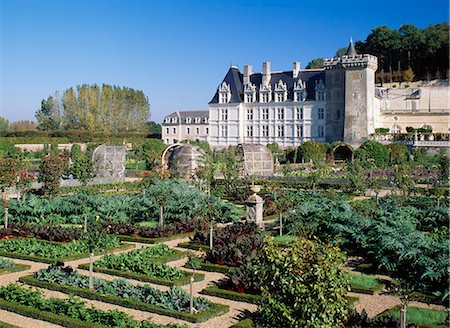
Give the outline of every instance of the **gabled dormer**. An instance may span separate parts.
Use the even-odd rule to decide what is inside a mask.
[[[278,83],[275,84],[275,88],[274,92],[275,96],[275,102],[282,102],[286,101],[287,97],[287,85],[280,79]]]
[[[303,80],[299,79],[298,81],[294,82],[293,95],[293,101],[296,102],[301,102],[306,100],[307,94],[306,88],[306,84]]]
[[[322,79],[318,80],[320,81],[316,81],[315,92],[315,100],[318,101],[325,101],[326,99],[326,91],[324,83]]]
[[[229,84],[228,85],[225,81],[220,85],[219,90],[219,103],[227,103],[230,101],[231,97],[231,88]]]
[[[267,103],[272,101],[272,88],[270,84],[265,85],[261,83],[259,93],[259,98],[261,103]]]
[[[255,85],[250,83],[251,84],[245,84],[244,87],[244,102],[247,103],[252,103],[256,101],[256,87]]]

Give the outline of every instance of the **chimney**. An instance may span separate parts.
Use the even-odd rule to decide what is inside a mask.
[[[250,83],[250,78],[252,74],[252,66],[250,65],[245,65],[244,67],[244,71],[243,84],[245,85],[249,85]]]
[[[266,86],[270,84],[271,73],[270,72],[270,62],[263,62],[263,72],[262,83],[265,87]]]
[[[293,63],[293,78],[297,78],[299,75],[301,67],[300,62],[297,61]]]

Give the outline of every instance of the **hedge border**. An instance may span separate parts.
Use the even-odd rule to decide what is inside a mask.
[[[203,262],[199,264],[200,266],[200,270],[211,272],[216,272],[225,274],[229,272],[228,271],[235,268],[235,267],[210,263]]]
[[[189,242],[182,242],[177,245],[177,247],[178,247],[195,250],[200,251],[205,251],[205,252],[209,250],[209,246],[195,243]]]
[[[136,242],[149,244],[153,244],[172,240],[179,239],[191,236],[196,232],[190,232],[186,233],[176,234],[169,237],[149,238],[137,236],[120,235],[110,234],[117,237],[122,241]]]
[[[9,324],[5,322],[0,321],[0,328],[20,328],[20,327]]]
[[[261,295],[252,294],[246,293],[240,293],[221,288],[216,285],[213,285],[202,290],[199,294],[209,295],[232,300],[237,301],[255,304],[260,304],[263,298]]]
[[[0,250],[0,256],[4,257],[11,258],[26,260],[37,262],[50,264],[56,262],[65,262],[77,260],[90,257],[90,253],[84,253],[76,255],[72,255],[65,257],[52,259],[52,258],[41,257],[30,255],[2,252]],[[113,248],[108,248],[99,253],[95,253],[94,252],[95,256],[108,254],[108,253],[113,251],[130,249],[136,246],[133,244],[126,243],[122,243],[118,246]],[[49,242],[44,240],[40,240],[38,241]]]
[[[373,295],[382,290],[384,290],[383,289],[385,285],[380,283],[381,284],[376,284],[376,285],[370,288],[368,288],[353,286],[354,285],[350,284],[350,291],[354,293],[359,293],[364,294]]]
[[[104,325],[88,323],[83,321],[65,316],[60,315],[47,311],[38,310],[34,308],[14,303],[0,299],[0,308],[4,310],[12,312],[28,317],[35,319],[49,322],[66,327],[77,328],[107,328]]]
[[[448,328],[448,327],[445,323],[445,322],[441,325],[440,323],[439,325],[426,323],[412,322],[408,322],[408,316],[407,318],[407,322],[412,324],[417,325],[421,328]],[[400,311],[401,307],[402,306],[398,305],[390,309],[388,309],[384,311],[377,315],[377,317],[383,317],[387,316],[394,315],[394,312],[399,311]],[[427,310],[433,310],[431,309],[424,309]]]
[[[152,262],[156,262],[165,263],[182,259],[182,258],[187,257],[188,254],[186,252],[170,249],[174,252],[172,254],[161,256],[156,257],[152,258],[149,258],[148,261]]]
[[[139,274],[118,270],[95,266],[95,262],[93,268],[95,272],[103,273],[116,276],[155,284],[169,286],[175,285],[182,286],[190,283],[190,277],[191,275],[188,271],[180,270],[185,273],[185,275],[175,280],[169,280],[152,277],[143,274]],[[204,280],[204,274],[198,273],[194,273],[194,282],[196,282]],[[89,264],[81,264],[77,267],[80,269],[89,270]]]
[[[65,286],[53,283],[44,282],[40,281],[31,275],[23,277],[19,278],[19,281],[26,284],[51,290],[62,292],[68,294],[73,294],[83,298],[100,301],[138,310],[159,314],[183,320],[194,323],[204,322],[212,318],[228,312],[229,308],[228,306],[216,303],[210,303],[211,305],[209,309],[195,314],[192,314],[176,310],[165,309],[159,306],[153,305],[138,301],[117,296],[101,294],[97,292],[88,289],[69,286]]]
[[[18,264],[15,263],[15,265],[11,267],[0,269],[0,275],[6,274],[23,271],[30,269],[31,267],[30,265]]]

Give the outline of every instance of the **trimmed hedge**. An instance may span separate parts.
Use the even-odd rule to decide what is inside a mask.
[[[0,322],[0,328],[18,328],[20,327],[16,326],[3,322]]]
[[[199,293],[201,294],[213,296],[229,299],[236,301],[245,302],[255,304],[260,304],[263,298],[261,295],[252,294],[244,293],[240,293],[220,288],[216,285],[205,288]]]
[[[159,243],[172,240],[184,238],[191,236],[196,232],[190,232],[188,233],[176,234],[172,236],[168,237],[150,238],[141,237],[137,236],[117,235],[113,234],[113,236],[115,236],[121,240],[122,241],[126,241],[142,243],[151,244]]]
[[[182,271],[186,273],[183,277],[175,280],[170,280],[162,279],[155,277],[148,276],[143,274],[132,273],[114,269],[111,269],[95,266],[95,262],[94,264],[93,271],[107,274],[136,280],[140,281],[145,282],[168,286],[176,285],[180,286],[185,285],[190,283],[190,278],[191,274],[186,271]],[[200,273],[194,273],[194,281],[196,282],[204,280],[204,275]],[[89,264],[81,264],[77,267],[80,269],[89,270]]]
[[[53,283],[43,282],[31,276],[20,277],[19,281],[26,284],[70,294],[76,295],[83,298],[100,301],[134,309],[168,316],[194,323],[203,322],[213,317],[221,315],[229,311],[229,307],[225,305],[215,303],[211,303],[210,308],[195,314],[186,313],[181,311],[166,309],[159,306],[117,296],[101,294],[97,292],[88,289],[69,286],[65,286]]]
[[[173,251],[173,254],[162,256],[157,257],[153,258],[149,258],[148,261],[155,262],[165,263],[178,260],[183,258],[187,256],[187,253],[182,251],[175,250],[171,250]]]
[[[104,328],[107,327],[102,325],[89,323],[83,321],[60,315],[55,314],[51,312],[46,311],[38,310],[34,308],[9,302],[4,300],[0,300],[0,308],[8,311],[32,318],[49,322],[65,327],[78,328]]]
[[[87,258],[91,255],[88,253],[79,254],[60,258],[55,258],[55,259],[36,256],[4,252],[0,252],[0,256],[10,258],[21,259],[36,262],[48,263],[49,264],[57,262],[63,262],[76,260],[84,258]],[[136,246],[133,244],[122,243],[122,244],[114,248],[110,248],[106,249],[101,252],[94,252],[95,256],[108,254],[110,252],[118,250],[125,250]],[[59,244],[60,243],[42,240],[38,240],[47,243]]]
[[[435,304],[447,306],[449,304],[438,297],[437,297],[433,295],[425,294],[418,292],[412,292],[410,296],[411,301],[416,301],[428,304]]]
[[[384,284],[378,284],[371,288],[366,288],[354,286],[350,284],[350,291],[356,293],[366,294],[373,295],[384,288]]]
[[[11,273],[18,272],[30,269],[31,267],[30,265],[16,264],[14,266],[6,268],[0,269],[0,275],[2,274],[6,274]]]
[[[229,270],[234,268],[234,267],[223,265],[209,263],[203,262],[201,263],[200,264],[200,270],[211,272],[216,272],[226,274]]]
[[[177,247],[185,248],[194,250],[203,251],[207,251],[209,250],[209,246],[195,243],[189,242],[182,242],[177,245]]]

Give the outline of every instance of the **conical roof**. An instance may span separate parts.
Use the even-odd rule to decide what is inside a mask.
[[[347,50],[347,56],[356,56],[357,54],[352,38],[350,38],[350,42]]]

